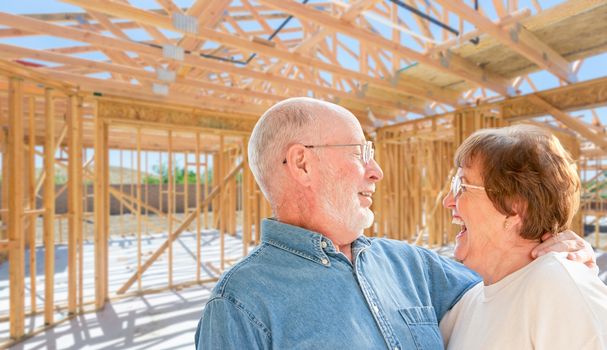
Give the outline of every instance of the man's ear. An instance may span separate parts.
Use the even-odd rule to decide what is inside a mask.
[[[311,154],[310,152],[306,152],[306,148],[300,144],[294,144],[288,148],[286,156],[286,163],[285,165],[289,174],[293,179],[299,183],[304,186],[308,186],[311,181],[311,175],[310,171],[311,169],[311,165],[309,157]]]

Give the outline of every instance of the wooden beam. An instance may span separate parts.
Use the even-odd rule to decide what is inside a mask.
[[[225,10],[229,5],[229,1],[219,0],[196,0],[194,4],[186,11],[186,15],[192,16],[198,18],[200,22],[200,26],[211,28],[215,27],[222,17]],[[180,39],[177,45],[187,50],[195,50],[203,46],[205,42],[185,35],[184,37]],[[186,76],[191,71],[192,67],[190,66],[183,66],[178,70],[178,75],[182,77]],[[174,69],[179,65],[173,61],[170,66],[172,70]]]
[[[358,101],[375,105],[391,105],[395,108],[409,108],[406,104],[400,105],[400,101],[395,101],[379,96],[372,98],[314,84],[307,81],[285,78],[279,75],[263,72],[226,63],[192,54],[186,54],[183,62],[177,61],[181,64],[205,70],[211,70],[219,73],[223,72],[270,82],[282,88],[289,87],[317,92],[332,95],[345,104],[347,100]],[[162,57],[162,48],[105,36],[94,33],[52,24],[18,16],[0,12],[0,23],[9,26],[34,31],[42,34],[55,36],[72,40],[88,43],[97,47],[118,48],[154,58]],[[390,82],[381,81],[381,86],[386,90],[401,94],[405,93],[402,89],[393,87]],[[457,96],[450,95],[446,89],[444,94],[436,94],[435,98],[439,99],[448,98],[450,103],[455,104]],[[63,81],[73,81],[57,75],[62,72],[54,72],[55,76]],[[89,80],[93,78],[77,76],[85,80]],[[20,65],[12,64],[12,65],[23,69]],[[159,95],[152,98],[160,99]],[[170,96],[175,100],[179,97]],[[125,91],[118,94],[124,95]]]
[[[141,167],[141,128],[137,128],[137,134],[136,138],[137,150],[136,149],[137,157],[137,169],[136,190],[137,196],[136,200],[137,206],[136,214],[137,220],[137,266],[138,278],[137,282],[138,286],[138,290],[142,290],[141,277],[140,266],[141,268],[142,248],[141,242],[142,218],[142,206]]]
[[[45,121],[44,168],[45,172],[44,185],[44,236],[45,258],[45,289],[44,298],[45,302],[44,313],[44,321],[48,326],[54,322],[54,291],[55,257],[55,241],[54,230],[55,208],[55,167],[54,163],[55,155],[55,132],[54,103],[52,93],[52,89],[48,88],[45,91]]]
[[[48,87],[52,87],[59,91],[66,93],[72,91],[73,85],[63,82],[58,82],[55,80],[50,79],[46,76],[35,71],[27,68],[20,64],[16,63],[10,62],[0,59],[0,73],[9,76],[17,75],[19,76],[35,82],[40,83]],[[4,14],[0,11],[0,18]]]
[[[8,242],[8,234],[6,229],[8,223],[9,189],[9,170],[11,166],[9,162],[8,131],[8,129],[4,127],[0,127],[0,151],[2,154],[2,168],[0,174],[4,180],[0,182],[0,190],[1,194],[0,203],[0,220],[2,223],[0,226],[0,239],[4,240]],[[9,91],[9,84],[6,90]],[[2,113],[0,110],[0,116]]]
[[[483,16],[460,0],[437,0],[443,7],[455,13],[467,21],[474,25],[480,30],[494,37],[502,43],[539,66],[558,76],[561,79],[570,83],[575,81],[570,68],[568,61],[519,23],[516,23],[509,31],[494,23],[488,18]]]
[[[169,246],[194,220],[198,211],[194,211],[187,215],[177,229],[173,232],[170,232],[168,239],[159,247],[141,267],[141,275],[160,257]],[[220,192],[225,186],[242,168],[243,163],[241,162],[233,168],[225,178],[216,186],[212,190],[204,200],[200,204],[200,208],[204,209]],[[138,273],[133,274],[125,284],[118,289],[117,294],[123,294],[136,282]]]
[[[328,63],[313,57],[298,54],[268,46],[264,44],[223,33],[199,26],[197,34],[182,31],[174,27],[169,17],[159,15],[127,5],[121,4],[106,0],[91,2],[84,0],[62,0],[66,2],[91,10],[102,12],[116,16],[130,19],[169,30],[180,31],[186,35],[205,40],[210,40],[248,51],[279,58],[302,65],[313,67],[346,77],[352,77],[365,82],[379,86],[389,91],[419,95],[419,91],[408,91],[404,88],[396,88],[389,81],[376,78],[336,65]],[[399,44],[395,44],[388,40],[366,31],[347,24],[346,33],[352,34],[355,30],[357,35],[364,33],[364,37],[359,39],[372,41],[375,47],[387,42],[392,51],[397,50],[403,51],[408,50]],[[491,86],[492,80],[491,74],[483,71],[481,75],[485,77],[484,86]],[[312,10],[312,19],[321,16],[320,12]],[[427,60],[425,56],[410,49],[408,54],[415,54]],[[437,60],[436,66],[444,71],[444,66]],[[422,92],[422,96],[426,96],[426,92]],[[300,6],[307,10],[306,6]],[[326,24],[323,20],[321,24]]]
[[[451,39],[432,47],[427,50],[426,55],[430,56],[460,44],[473,38],[479,36],[484,33],[477,28],[472,30],[468,31],[462,35]],[[511,13],[499,18],[499,22],[494,23],[501,28],[531,16],[531,11],[528,9],[524,9]]]
[[[546,101],[537,95],[534,94],[528,97],[533,103],[541,107],[548,113],[574,131],[593,143],[604,151],[607,151],[607,138],[597,133],[584,123],[578,119],[572,117],[568,114],[556,108]]]
[[[0,44],[0,50],[6,53],[10,53],[20,57],[24,57],[87,68],[98,71],[105,72],[128,75],[152,82],[160,82],[157,78],[156,74],[142,68],[138,68],[114,63],[108,63],[100,61],[96,61],[54,53],[46,51],[34,50],[10,45]],[[178,77],[175,82],[174,86],[187,86],[196,88],[200,88],[248,97],[254,97],[272,101],[277,101],[287,96],[259,92],[248,89],[227,86],[189,78],[182,77]]]
[[[219,193],[217,203],[219,203],[215,211],[216,215],[215,218],[219,220],[219,240],[220,262],[221,271],[224,271],[225,267],[225,241],[226,215],[227,207],[225,204],[225,200],[227,192],[228,184],[227,182],[226,184]],[[228,160],[226,156],[225,147],[224,136],[220,135],[220,143],[217,160],[217,163],[212,166],[218,167],[220,176],[217,178],[221,178],[224,173],[227,169]]]
[[[200,202],[202,197],[201,188],[202,187],[200,174],[201,168],[201,164],[200,160],[201,154],[201,144],[200,133],[197,131],[196,136],[195,162],[196,170],[195,172],[196,176],[196,193],[195,209],[196,215],[196,280],[200,281],[201,271],[201,223],[200,219],[201,213],[201,209]],[[207,165],[205,161],[205,170]],[[206,196],[206,191],[203,195]]]
[[[300,19],[304,19],[335,30],[354,37],[361,42],[365,42],[374,47],[387,50],[399,55],[405,57],[415,60],[422,64],[428,65],[440,71],[457,76],[467,81],[474,82],[480,86],[489,88],[503,95],[511,94],[508,88],[509,83],[506,79],[476,66],[453,53],[446,54],[440,59],[431,58],[425,55],[366,30],[355,26],[343,20],[332,17],[322,12],[298,3],[290,1],[278,0],[260,0],[260,2],[277,9],[294,15]]]
[[[28,121],[29,125],[28,132],[28,148],[26,152],[27,159],[26,168],[27,179],[25,179],[28,189],[26,198],[30,201],[26,206],[31,210],[36,210],[36,159],[35,112],[35,97],[30,95],[27,99],[28,111]],[[36,267],[36,222],[39,215],[31,215],[27,217],[28,225],[26,232],[28,242],[29,254],[30,292],[30,302],[31,312],[36,313],[37,309]]]
[[[158,82],[156,74],[144,69],[127,66],[113,63],[109,63],[84,59],[43,51],[34,50],[8,45],[0,44],[0,49],[6,53],[11,53],[19,56],[43,60],[53,62],[83,67],[97,71],[124,74],[128,74],[138,79],[153,82]],[[185,86],[203,89],[246,97],[257,98],[273,101],[278,101],[288,97],[283,95],[260,92],[249,89],[240,88],[236,86],[230,87],[224,85],[212,83],[195,79],[178,77],[172,86]],[[53,71],[45,71],[51,75],[59,72]],[[385,101],[380,101],[379,103],[385,104]],[[84,76],[82,77],[86,79],[91,79]]]
[[[254,105],[239,101],[227,100],[212,96],[201,96],[197,97],[187,96],[181,96],[176,93],[170,93],[167,97],[136,90],[141,86],[134,85],[129,83],[125,83],[86,77],[67,73],[62,73],[49,71],[45,71],[49,76],[71,82],[78,86],[83,90],[92,93],[90,94],[99,93],[128,97],[135,99],[139,99],[156,102],[163,101],[167,103],[177,103],[194,107],[204,106],[211,109],[229,113],[249,114],[249,118],[255,118],[261,115],[270,105]]]
[[[24,169],[24,161],[23,157],[24,147],[23,139],[24,135],[23,96],[22,92],[23,80],[10,77],[9,82],[9,113],[8,152],[10,171],[8,181],[9,209],[8,220],[9,258],[9,305],[10,313],[9,317],[11,338],[18,339],[24,335],[24,283],[25,269],[24,252],[25,248],[24,225],[24,183],[22,178]]]
[[[565,86],[555,88],[536,93],[540,97],[559,110],[566,112],[602,106],[607,105],[607,77],[604,77],[595,79]],[[545,114],[546,110],[540,106],[530,102],[529,94],[481,106],[494,106],[502,109],[502,117],[511,121],[520,118],[531,118]]]
[[[173,174],[174,169],[173,162],[173,151],[172,147],[173,143],[173,137],[172,130],[168,131],[167,166],[168,184],[167,195],[168,207],[167,211],[168,217],[168,231],[169,233],[173,232],[173,215],[175,211],[174,203],[175,197],[175,190]],[[172,272],[173,274],[173,249],[172,245],[173,241],[169,239],[168,244],[168,287],[171,288],[173,283]],[[138,274],[143,273],[140,265],[138,269]]]
[[[69,216],[68,221],[69,225],[68,238],[68,312],[74,315],[77,311],[77,288],[78,276],[77,272],[78,256],[78,240],[81,235],[82,227],[82,146],[82,141],[81,137],[82,127],[82,122],[77,95],[71,95],[69,98],[69,105],[67,119],[69,140],[68,177],[68,197],[69,195],[68,208]]]
[[[404,86],[410,94],[414,95],[412,91],[417,91],[417,97],[439,101],[451,105],[457,105],[458,101],[458,93],[448,90],[439,88],[426,82],[408,77],[407,79],[394,80],[397,87]],[[292,49],[292,52],[305,54],[315,45],[316,45],[328,35],[335,32],[329,27],[322,27],[311,36],[305,39]],[[358,0],[350,5],[341,16],[342,21],[351,22],[363,12],[374,6],[380,0]],[[405,96],[402,98],[392,98],[390,99],[401,103],[398,107],[420,114],[425,114],[423,107],[419,108],[408,106],[403,102]],[[267,68],[266,73],[276,73],[284,65],[283,62],[278,62]],[[374,104],[372,95],[366,93],[368,86],[362,87],[359,92],[369,103]],[[334,45],[336,45],[336,39],[333,37]],[[342,104],[347,107],[347,101]],[[386,90],[381,90],[383,94]]]

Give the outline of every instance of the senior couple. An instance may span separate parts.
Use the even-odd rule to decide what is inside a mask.
[[[592,249],[568,229],[578,205],[580,182],[573,163],[556,138],[538,128],[520,126],[476,132],[458,148],[455,161],[458,171],[443,204],[453,213],[453,222],[463,227],[456,239],[455,257],[464,265],[428,250],[399,241],[365,237],[362,231],[373,223],[372,196],[383,175],[358,121],[346,108],[310,98],[292,98],[273,105],[257,122],[249,142],[249,163],[256,180],[271,205],[275,217],[262,221],[260,245],[223,275],[215,287],[205,307],[195,336],[198,349],[444,349],[607,349],[607,288],[596,276]]]

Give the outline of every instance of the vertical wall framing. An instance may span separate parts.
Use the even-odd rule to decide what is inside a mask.
[[[209,282],[209,278],[202,275],[201,268],[205,267],[205,275],[212,271],[215,279],[225,269],[238,259],[231,251],[229,257],[226,252],[229,248],[227,241],[233,242],[239,233],[243,221],[252,226],[261,219],[260,215],[269,215],[269,206],[260,200],[248,169],[244,169],[246,135],[237,136],[216,131],[176,128],[150,123],[131,124],[121,121],[109,120],[107,130],[127,133],[126,140],[116,152],[133,152],[130,170],[134,172],[132,183],[119,183],[109,188],[112,201],[118,201],[127,213],[131,213],[137,217],[135,228],[125,225],[120,230],[121,236],[132,237],[137,243],[136,271],[115,290],[110,290],[108,296],[125,294],[136,284],[136,292],[143,292],[148,289],[176,288],[185,284]],[[196,244],[191,265],[196,267],[189,280],[184,280],[183,274],[176,274],[183,269],[183,262],[176,263],[183,256],[176,256],[176,249],[181,249],[182,244],[174,244],[184,232],[192,233]],[[156,179],[162,199],[143,200],[141,187],[153,187],[143,181],[141,158],[155,158],[159,168],[166,164],[162,173],[145,175],[146,179]],[[143,224],[168,233],[166,240],[145,254],[141,244]],[[158,264],[162,265],[166,274],[165,285],[160,285],[151,277],[146,277],[146,271]],[[242,253],[247,252],[251,245],[253,228],[249,227],[242,230]],[[217,240],[202,239],[203,227],[215,230]],[[206,254],[203,248],[210,241],[219,243],[216,252]],[[253,208],[253,200],[259,201],[260,210],[255,214],[242,211],[247,208]],[[196,187],[194,192],[190,192],[191,184]],[[144,135],[156,135],[152,140]],[[187,176],[191,171],[196,177]],[[133,195],[129,189],[137,189]],[[110,220],[116,221],[112,214]]]
[[[171,190],[166,192],[167,202],[160,211],[147,200],[148,184],[143,182],[142,157],[154,156],[145,140],[145,132],[136,132],[134,147],[124,150],[132,152],[131,165],[138,172],[133,186],[122,185],[124,192],[110,186],[110,150],[112,146],[111,122],[99,117],[97,101],[82,98],[72,92],[36,86],[37,92],[24,96],[24,86],[35,86],[30,81],[12,77],[9,86],[9,123],[0,129],[0,148],[2,152],[2,198],[0,210],[2,229],[0,248],[9,251],[10,267],[10,336],[18,340],[30,329],[35,332],[45,325],[53,325],[64,320],[66,315],[73,315],[89,310],[88,305],[100,310],[117,291],[109,288],[109,257],[108,241],[111,232],[110,199],[120,201],[124,211],[137,215],[136,226],[138,263],[135,279],[137,291],[146,293],[145,272],[173,243],[182,232],[191,231],[196,237],[196,272],[191,274],[191,281],[168,280],[167,288],[214,280],[201,275],[201,267],[207,267],[218,274],[237,260],[231,251],[229,256],[226,251],[240,232],[241,225],[247,225],[242,231],[242,254],[246,254],[252,243],[259,240],[258,224],[262,218],[271,214],[246,165],[246,136],[207,130],[173,132],[161,126],[177,140],[187,133],[193,135],[189,150],[180,141],[171,152],[184,162],[185,172],[196,169],[196,184],[186,176],[183,185],[175,183],[174,166],[171,166]],[[148,228],[155,224],[145,217],[155,210],[157,215],[163,214],[172,225],[166,245],[162,245],[157,254],[144,255],[141,240]],[[86,251],[84,221],[88,220],[88,197],[91,191],[84,186],[89,180],[93,180],[94,264],[94,300],[87,300]],[[67,243],[67,297],[57,297],[56,242]],[[218,231],[223,242],[220,252],[208,254],[203,249],[203,236],[210,233],[203,228]],[[44,281],[36,286],[35,266],[44,263]],[[30,255],[30,278],[24,279],[27,248],[33,249]],[[36,261],[35,248],[44,250],[44,261]],[[41,171],[36,171],[35,156],[42,160]],[[154,130],[154,125],[134,127],[140,130]],[[41,230],[36,230],[36,218],[40,216]],[[165,148],[158,156],[169,159]],[[63,197],[67,197],[67,208],[62,209]],[[41,315],[44,325],[35,320],[37,314]],[[188,191],[188,184],[195,188],[195,195]],[[209,263],[213,256],[220,259]],[[29,296],[28,289],[37,291]],[[94,154],[86,148],[94,147]],[[181,268],[175,263],[173,270]]]
[[[73,314],[77,313],[78,289],[78,265],[82,231],[82,216],[83,212],[82,203],[82,189],[83,183],[82,160],[82,120],[80,114],[80,104],[77,95],[70,95],[68,102],[68,110],[67,121],[69,138],[68,153],[69,151],[68,168],[68,216],[69,227],[68,234],[68,313]]]
[[[55,164],[54,160],[56,147],[55,142],[55,114],[54,103],[52,94],[53,90],[48,87],[45,91],[45,95],[44,115],[46,132],[44,138],[44,171],[46,175],[44,179],[44,221],[43,225],[44,229],[45,273],[45,298],[44,316],[45,324],[49,325],[54,322],[54,291],[55,257],[55,234],[54,230],[55,216]]]
[[[10,318],[10,337],[17,339],[24,335],[24,317],[25,313],[24,294],[24,279],[25,273],[24,252],[25,248],[24,225],[24,183],[20,175],[24,173],[24,135],[23,96],[23,79],[12,77],[9,79],[8,138],[8,165],[11,170],[8,174],[8,228],[9,250]]]
[[[108,126],[98,115],[98,108],[95,102],[93,106],[95,126],[94,140],[95,154],[94,202],[95,230],[94,238],[95,242],[95,307],[99,309],[103,308],[108,296],[108,243],[109,221],[109,163],[108,140]]]
[[[30,308],[32,313],[37,312],[36,301],[36,224],[39,211],[36,208],[36,173],[35,169],[36,153],[35,111],[35,96],[30,96],[26,98],[27,104],[28,125],[27,144],[27,149],[24,155],[26,160],[25,165],[25,182],[27,189],[25,196],[26,204],[25,233],[26,245],[29,250],[29,267],[30,281],[29,285],[30,301]]]

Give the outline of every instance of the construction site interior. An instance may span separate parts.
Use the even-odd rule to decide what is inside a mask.
[[[256,120],[274,103],[293,96],[308,96],[337,103],[353,112],[375,145],[375,157],[385,173],[374,197],[375,220],[366,235],[404,240],[449,254],[458,229],[440,203],[454,174],[453,151],[468,135],[481,128],[530,123],[551,129],[576,161],[583,184],[581,206],[572,226],[594,246],[601,266],[600,278],[607,281],[607,199],[607,1],[481,0],[180,0],[25,0],[0,4],[0,347],[31,348],[189,348],[205,301],[219,276],[260,242],[260,219],[273,216],[248,167],[247,142]]]

